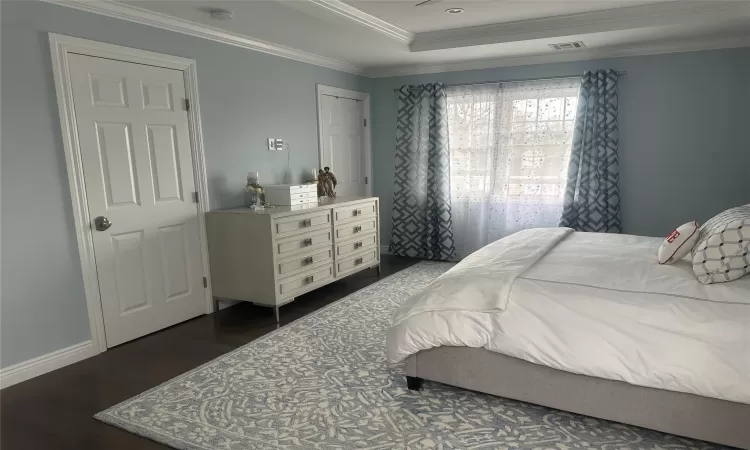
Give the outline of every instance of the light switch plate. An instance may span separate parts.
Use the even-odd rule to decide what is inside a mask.
[[[268,150],[271,151],[283,151],[284,149],[284,143],[283,139],[277,138],[269,138],[267,139],[268,143]]]

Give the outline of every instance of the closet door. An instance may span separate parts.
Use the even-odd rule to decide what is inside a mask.
[[[321,124],[322,166],[328,166],[335,173],[338,183],[336,190],[337,195],[341,197],[366,196],[366,167],[365,144],[364,101],[328,95],[323,94],[321,98]]]

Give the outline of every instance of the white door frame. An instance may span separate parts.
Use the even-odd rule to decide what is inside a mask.
[[[319,164],[322,169],[323,153],[324,144],[323,139],[322,114],[322,96],[325,95],[363,101],[364,103],[365,137],[364,147],[365,153],[365,175],[367,178],[366,189],[365,191],[367,196],[372,196],[372,163],[371,146],[370,94],[366,93],[323,85],[317,83],[317,97],[319,148]]]
[[[178,70],[184,73],[186,95],[189,102],[188,118],[195,183],[198,194],[198,211],[202,268],[208,284],[205,290],[206,314],[214,311],[211,287],[205,224],[205,214],[209,209],[204,152],[198,95],[196,64],[194,60],[56,34],[49,33],[50,47],[68,177],[87,307],[94,355],[107,350],[103,316],[93,243],[93,232],[84,182],[80,144],[78,138],[69,67],[68,54],[73,53]]]

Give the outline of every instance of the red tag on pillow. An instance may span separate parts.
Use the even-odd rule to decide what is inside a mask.
[[[680,236],[680,232],[676,230],[675,230],[667,236],[666,240],[670,243],[674,242],[674,240]]]

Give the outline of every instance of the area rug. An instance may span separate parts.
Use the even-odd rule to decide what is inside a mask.
[[[610,449],[706,449],[718,447],[669,435],[455,388],[427,381],[420,392],[407,391],[402,366],[388,366],[385,355],[385,335],[392,313],[404,300],[452,266],[447,263],[422,262],[378,282],[221,357],[96,415],[97,419],[178,449],[389,449],[564,449],[583,448]]]

